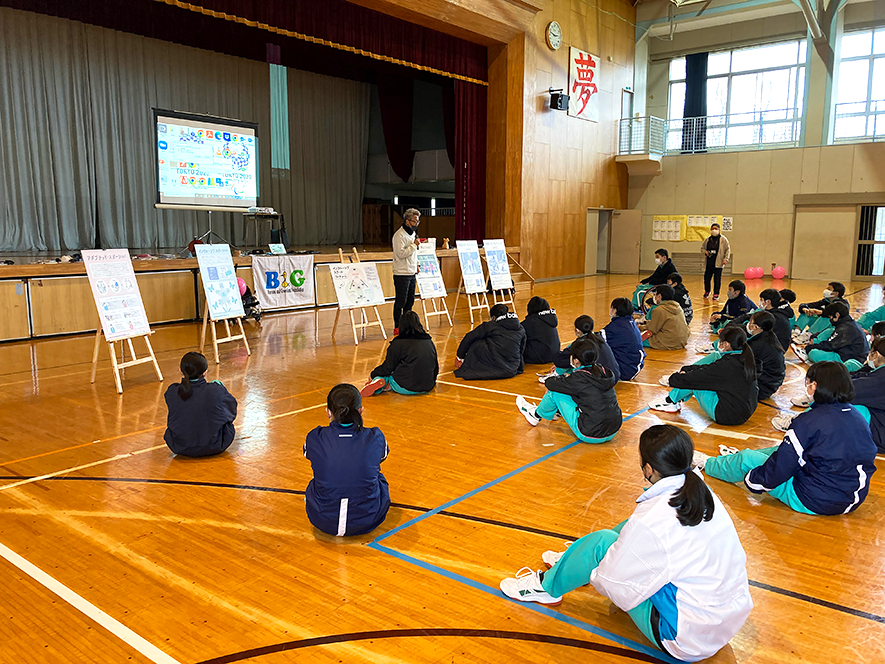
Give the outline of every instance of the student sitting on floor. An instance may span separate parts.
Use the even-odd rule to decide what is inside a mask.
[[[661,381],[673,388],[665,400],[648,404],[650,409],[673,413],[681,411],[682,402],[694,396],[706,414],[717,423],[725,425],[739,425],[747,421],[755,411],[758,403],[758,390],[755,358],[744,330],[737,326],[731,325],[721,330],[718,351],[706,356],[693,365],[685,366],[678,372]]]
[[[691,334],[681,307],[675,299],[676,295],[672,287],[665,285],[656,287],[654,299],[655,307],[652,311],[643,331],[644,346],[659,350],[677,350],[685,347]]]
[[[877,339],[885,337],[885,321],[880,321],[873,324],[870,329],[870,342],[872,343]]]
[[[423,328],[417,313],[410,310],[402,314],[397,334],[389,344],[384,362],[372,371],[370,381],[360,390],[361,396],[365,397],[391,390],[399,394],[408,395],[415,395],[427,393],[434,388],[439,369],[436,349],[431,337]]]
[[[237,402],[220,381],[207,382],[205,376],[208,366],[205,356],[197,352],[187,352],[179,363],[182,376],[180,384],[170,386],[165,393],[165,400],[168,409],[167,426],[164,439],[171,451],[176,455],[192,457],[212,456],[225,451],[231,444],[235,435],[234,421],[237,415]]]
[[[602,331],[617,363],[621,380],[632,380],[643,368],[646,355],[642,342],[642,334],[632,316],[634,309],[628,298],[620,297],[613,300],[610,306],[610,312],[611,320]]]
[[[457,351],[455,376],[467,380],[482,380],[511,378],[525,371],[523,358],[526,342],[526,334],[520,323],[517,315],[509,311],[505,304],[497,304],[490,309],[490,319],[467,334],[462,340]]]
[[[748,342],[756,361],[758,391],[757,399],[761,402],[772,396],[784,383],[786,366],[784,355],[785,351],[774,331],[775,317],[773,311],[759,311],[751,314],[747,326],[747,332],[750,336]]]
[[[868,421],[870,426],[872,437],[880,453],[885,454],[885,371],[880,371],[885,365],[885,338],[881,337],[873,340],[866,367],[852,375],[852,381],[855,392],[855,396],[851,403],[855,406]]]
[[[727,300],[722,310],[712,315],[710,324],[713,334],[731,321],[756,309],[756,307],[752,300],[746,296],[746,287],[743,281],[737,280],[733,280],[728,284]]]
[[[594,333],[595,322],[593,318],[587,315],[581,315],[574,321],[576,339],[583,339],[588,338],[598,342],[599,363],[613,373],[617,382],[620,378],[620,369],[611,348],[607,343],[604,331]],[[571,349],[571,345],[558,351],[554,360],[554,368],[549,372],[539,377],[539,382],[545,382],[549,376],[560,375],[573,372]]]
[[[823,299],[810,303],[801,303],[798,308],[799,314],[794,324],[798,331],[794,335],[798,343],[807,343],[819,335],[824,339],[829,334],[822,334],[831,330],[831,324],[822,316],[825,306],[837,302],[843,302],[847,308],[851,306],[844,297],[845,287],[841,282],[829,282],[823,293]]]
[[[370,532],[383,522],[390,506],[388,483],[379,466],[388,457],[388,446],[384,436],[378,428],[363,426],[361,395],[354,385],[340,384],[332,388],[327,397],[327,413],[330,425],[317,427],[308,433],[303,450],[304,455],[311,463],[313,478],[308,484],[305,494],[306,513],[311,523],[320,530],[330,535],[341,536],[359,535]]]
[[[758,450],[747,449],[723,456],[701,459],[699,465],[707,475],[728,482],[743,482],[752,493],[767,492],[796,511],[805,514],[828,515],[846,514],[856,509],[866,498],[871,477],[875,470],[876,447],[865,419],[850,403],[855,396],[850,374],[842,363],[834,362],[821,362],[809,368],[806,378],[806,391],[813,400],[810,410],[795,417],[779,446]]]
[[[782,301],[780,292],[775,289],[765,289],[760,293],[757,311],[768,311],[773,315],[774,319],[773,331],[783,349],[789,349],[791,342],[791,326],[792,310],[788,303]],[[753,313],[749,313],[733,319],[733,324],[745,325]]]
[[[692,469],[693,445],[689,434],[672,425],[655,425],[643,432],[638,442],[643,476],[652,486],[638,497],[637,505],[630,518],[610,530],[600,530],[578,539],[563,552],[547,551],[540,558],[551,569],[539,572],[525,567],[515,577],[500,581],[501,592],[514,600],[559,605],[563,595],[589,584],[628,615],[647,639],[663,651],[682,661],[698,661],[713,656],[739,632],[753,607],[746,569],[746,556],[731,518],[718,498]]]
[[[855,371],[861,368],[866,360],[869,350],[869,343],[863,330],[849,314],[848,307],[842,302],[836,302],[826,306],[820,318],[829,321],[833,328],[831,335],[825,340],[803,346],[793,344],[794,353],[804,362],[814,363],[824,361],[838,361],[844,363],[850,371]]]
[[[553,362],[560,349],[560,341],[557,328],[558,322],[555,309],[552,309],[545,299],[536,296],[531,298],[527,306],[527,315],[521,324],[526,333],[526,344],[523,357],[526,364],[544,364]]]
[[[885,322],[885,305],[884,305],[876,309],[865,313],[860,316],[857,323],[868,333],[872,332],[873,326],[879,323]]]
[[[643,293],[654,286],[665,285],[670,274],[677,272],[676,268],[669,256],[668,252],[665,248],[661,248],[655,251],[655,262],[657,266],[654,272],[648,277],[640,281],[640,283],[634,291],[632,298],[632,304],[636,310],[640,310]]]
[[[791,326],[795,326],[795,313],[792,307],[797,298],[795,292],[790,289],[782,289],[778,291],[782,301],[779,309],[785,313],[791,322]]]
[[[676,272],[667,276],[667,284],[673,288],[676,296],[676,300],[680,305],[683,310],[686,322],[689,326],[693,317],[693,309],[691,299],[687,289],[684,285],[682,276]]]
[[[600,343],[591,337],[577,339],[571,346],[571,364],[573,371],[566,375],[551,377],[545,381],[546,394],[537,406],[532,405],[523,397],[517,397],[516,402],[519,410],[532,426],[537,426],[541,419],[552,420],[558,411],[580,441],[591,443],[602,443],[611,440],[622,426],[622,416],[614,389],[617,380],[609,369],[598,363]]]

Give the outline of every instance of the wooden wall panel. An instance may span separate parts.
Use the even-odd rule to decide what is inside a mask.
[[[98,317],[88,279],[82,276],[30,280],[30,287],[34,335],[47,335],[79,332],[93,330],[98,326]]]
[[[195,303],[194,278],[193,273],[189,271],[170,272],[141,274],[137,276],[138,285],[141,292],[149,322],[152,324],[190,319],[194,318],[196,310]]]
[[[2,314],[0,318],[0,340],[7,340],[25,338],[29,337],[28,313],[26,285],[23,281],[18,280],[0,281],[0,310]]]

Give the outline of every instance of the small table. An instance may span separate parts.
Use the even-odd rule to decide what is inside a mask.
[[[248,231],[248,222],[253,221],[254,245],[256,247],[262,246],[259,240],[259,231],[258,227],[259,221],[265,221],[269,223],[271,233],[274,229],[274,222],[277,222],[277,230],[283,227],[283,215],[280,213],[248,213],[244,215],[246,222],[246,231]],[[248,233],[244,232],[244,243],[248,245]]]

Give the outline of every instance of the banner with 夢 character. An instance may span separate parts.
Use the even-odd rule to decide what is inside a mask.
[[[570,116],[595,122],[599,120],[599,68],[600,61],[599,57],[570,46],[569,53],[569,88],[570,100],[568,112]]]

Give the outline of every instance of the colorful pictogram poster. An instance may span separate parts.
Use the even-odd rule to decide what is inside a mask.
[[[419,246],[417,254],[418,267],[417,280],[421,298],[426,299],[446,297],[446,287],[441,272],[439,261],[436,254],[436,238],[429,238],[426,242],[422,242]]]
[[[150,327],[138,286],[128,249],[110,249],[106,250],[85,250],[81,252],[105,337],[108,341],[112,341],[150,334]]]
[[[467,293],[477,293],[485,291],[486,286],[484,274],[476,240],[457,240],[457,248],[464,286]]]
[[[209,308],[209,315],[212,320],[221,320],[245,316],[229,245],[225,244],[196,244],[195,248],[205,295]]]
[[[513,288],[513,283],[509,267],[509,262],[503,239],[487,239],[482,243],[485,250],[491,283],[493,290],[507,290]]]

